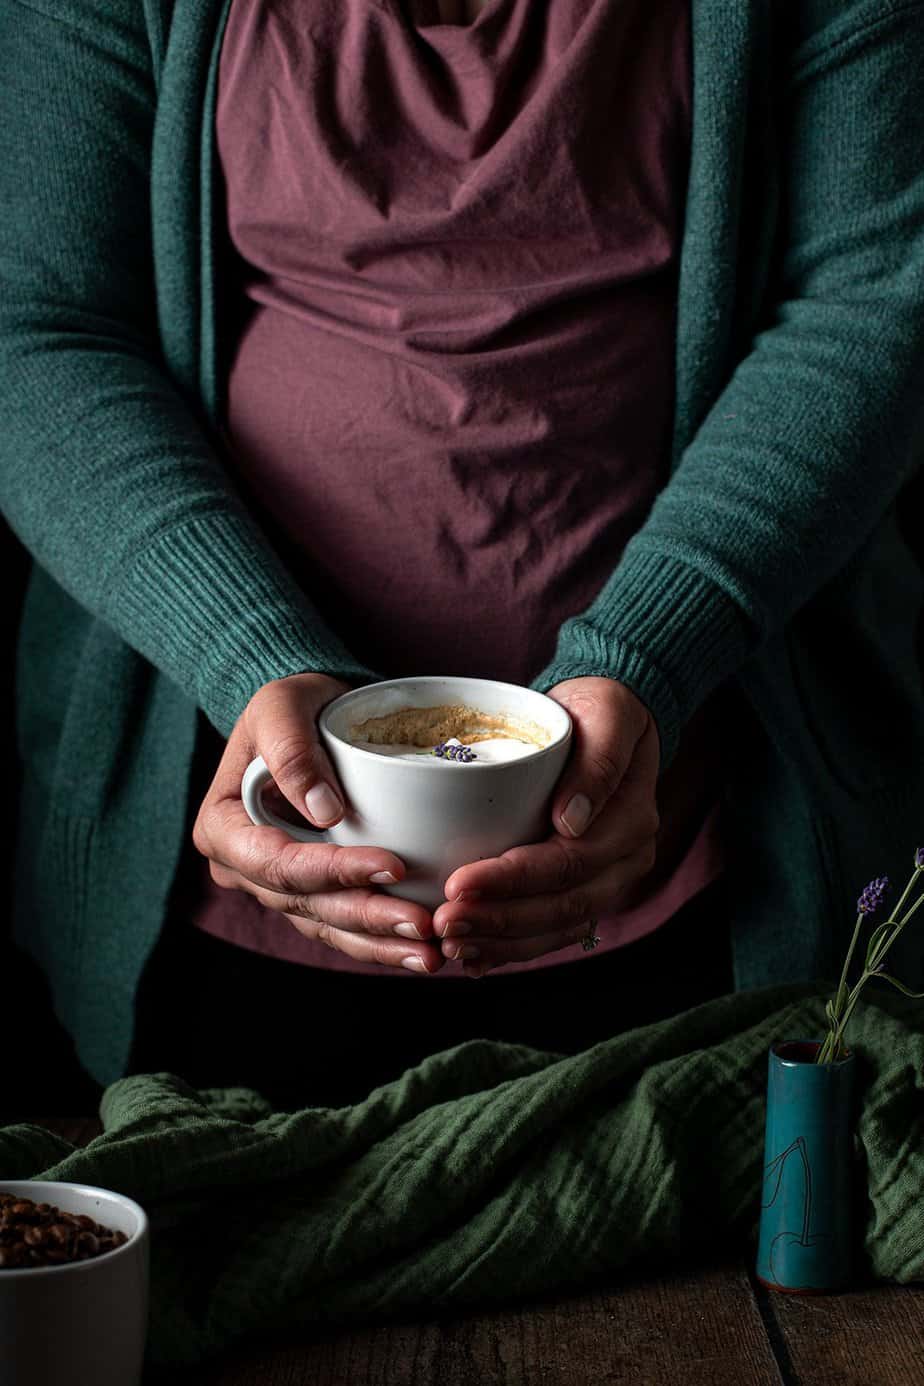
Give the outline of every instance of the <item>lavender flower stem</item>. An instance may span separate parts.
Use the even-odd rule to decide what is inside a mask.
[[[849,995],[843,1016],[839,1019],[832,1036],[830,1032],[825,1043],[828,1048],[832,1058],[837,1058],[844,1032],[858,1000],[862,989],[871,976],[875,975],[872,968],[864,968],[857,982]],[[817,1058],[821,1059],[821,1052]]]
[[[845,1012],[835,1028],[831,1045],[832,1056],[836,1059],[844,1031],[859,998],[860,993],[867,980],[873,975],[872,970],[864,967],[860,977],[849,995]]]
[[[862,987],[872,974],[864,969],[860,979],[851,993],[846,1010],[835,1031],[832,1047],[834,1059],[836,1059],[843,1033],[858,1000]]]
[[[901,921],[897,925],[889,937],[883,940],[883,944],[877,951],[868,968],[864,968],[863,973],[849,996],[846,1010],[836,1028],[832,1047],[836,1056],[842,1035],[858,1000],[860,991],[867,980],[875,975],[890,947],[914,913],[924,902],[924,894],[922,894]],[[907,889],[902,898],[907,898]],[[911,880],[916,879],[917,871]]]
[[[879,967],[892,944],[915,912],[924,902],[924,893],[923,893],[909,910],[903,919],[897,922],[895,927],[890,936],[884,938],[870,962],[871,971]],[[907,889],[902,898],[904,900],[908,893]],[[916,878],[918,871],[912,879],[913,882]]]
[[[834,1006],[837,1018],[839,1018],[843,995],[845,1001],[846,980],[849,968],[865,915],[861,912],[857,918],[853,935],[843,968],[836,995]]]
[[[888,922],[894,922],[907,898],[918,878],[924,868],[917,865],[909,880],[902,895],[889,918]]]
[[[836,1062],[842,1055],[842,1044],[844,1033],[858,1001],[863,987],[869,979],[878,975],[888,981],[896,981],[884,973],[882,963],[895,940],[924,902],[923,892],[902,918],[901,911],[924,870],[924,847],[918,847],[914,859],[914,870],[898,902],[886,921],[874,929],[861,974],[855,986],[845,996],[848,972],[864,917],[878,908],[888,883],[888,877],[877,878],[865,888],[858,901],[858,917],[835,997],[827,1003],[828,1029],[815,1059],[816,1063]]]

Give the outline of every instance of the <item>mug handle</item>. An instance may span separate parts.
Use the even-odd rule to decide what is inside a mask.
[[[241,792],[244,806],[252,822],[256,825],[263,825],[281,828],[290,836],[298,841],[315,843],[326,840],[326,830],[316,829],[295,825],[281,818],[266,808],[263,802],[263,791],[272,781],[272,776],[262,756],[257,756],[248,766],[243,776]]]

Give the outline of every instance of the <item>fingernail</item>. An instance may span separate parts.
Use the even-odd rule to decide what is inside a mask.
[[[482,952],[479,947],[475,945],[458,943],[453,940],[447,940],[442,947],[443,955],[450,960],[461,960],[480,957]]]
[[[369,877],[369,882],[377,884],[393,884],[397,883],[397,877],[392,873],[388,871],[381,871],[373,874]]]
[[[466,977],[479,978],[484,975],[485,969],[484,964],[474,963],[465,963],[463,966],[463,972]]]
[[[474,929],[470,922],[463,920],[452,921],[445,927],[443,936],[447,938],[455,937],[471,933]]]
[[[343,806],[338,796],[326,782],[320,782],[309,790],[306,795],[306,804],[309,812],[316,822],[326,822],[339,816],[343,810]]]
[[[428,970],[424,961],[418,955],[410,955],[402,959],[402,966],[411,970],[419,972],[427,972]]]
[[[592,812],[592,806],[588,798],[582,794],[576,794],[570,800],[561,817],[567,829],[575,836],[579,835],[587,826]]]
[[[393,932],[398,935],[409,938],[420,940],[424,938],[424,935],[413,922],[399,922],[393,926]]]
[[[453,897],[453,902],[457,902],[465,900],[473,900],[480,899],[482,895],[482,891],[478,890],[467,889],[456,893]]]

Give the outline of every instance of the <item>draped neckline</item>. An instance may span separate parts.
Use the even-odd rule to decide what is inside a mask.
[[[512,0],[487,0],[477,15],[471,21],[450,23],[439,20],[422,22],[414,19],[411,12],[414,0],[378,0],[380,7],[388,13],[415,30],[435,30],[467,34],[489,22],[491,17],[504,10],[509,6]]]

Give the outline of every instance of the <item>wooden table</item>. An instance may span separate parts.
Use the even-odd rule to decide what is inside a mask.
[[[800,1296],[771,1293],[755,1282],[749,1262],[725,1258],[713,1264],[682,1267],[656,1274],[638,1274],[571,1295],[532,1300],[503,1311],[459,1313],[344,1331],[304,1334],[294,1341],[274,1341],[240,1350],[210,1367],[149,1378],[180,1386],[434,1386],[663,1386],[924,1386],[924,1287],[871,1286],[832,1296]],[[98,1120],[48,1119],[39,1122],[77,1144],[84,1144],[101,1131]]]

